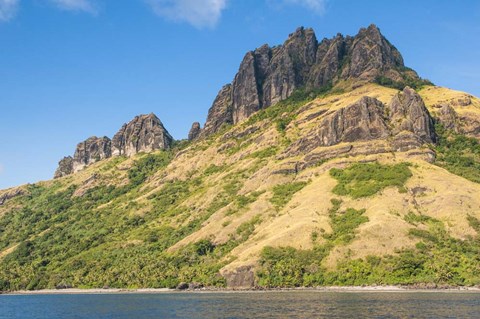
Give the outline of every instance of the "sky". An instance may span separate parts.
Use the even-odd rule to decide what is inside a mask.
[[[0,189],[51,178],[61,157],[73,154],[76,144],[93,135],[112,137],[122,125],[138,114],[155,113],[176,139],[185,139],[193,121],[204,123],[209,108],[222,85],[231,82],[245,53],[265,43],[272,45],[281,44],[298,26],[313,27],[319,40],[338,34],[355,35],[360,28],[375,23],[383,33],[402,53],[406,64],[434,83],[480,96],[480,1],[416,0],[189,0],[0,0]]]

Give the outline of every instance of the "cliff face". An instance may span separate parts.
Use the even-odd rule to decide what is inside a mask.
[[[302,88],[313,90],[338,83],[339,81],[353,79],[358,82],[371,82],[379,78],[396,83],[401,83],[408,79],[420,80],[415,72],[405,68],[402,56],[398,50],[386,40],[374,24],[366,28],[361,29],[357,35],[352,37],[339,34],[332,39],[324,39],[319,43],[312,29],[299,28],[291,34],[283,45],[273,48],[265,45],[246,54],[231,85],[227,85],[220,91],[209,112],[204,130],[198,136],[203,137],[217,132],[223,124],[235,124],[244,120],[257,111],[287,98],[297,89]]]
[[[166,129],[164,128],[163,124],[158,117],[152,113],[150,114],[137,116],[127,124],[124,124],[117,134],[116,133],[112,140],[112,155],[123,155],[130,156],[142,152],[149,152],[160,149],[170,149],[173,139]]]
[[[360,98],[357,102],[324,115],[323,119],[316,127],[290,146],[287,152],[289,156],[308,152],[318,147],[330,146],[345,142],[354,142],[374,140],[387,140],[391,137],[391,144],[389,144],[391,151],[414,149],[424,144],[434,143],[436,139],[433,120],[422,99],[415,91],[407,86],[404,90],[395,95],[387,106],[376,98],[365,96]],[[379,152],[372,143],[369,153]]]
[[[137,116],[127,124],[124,124],[117,134],[111,139],[107,137],[98,138],[94,136],[78,144],[73,157],[65,157],[61,160],[53,178],[60,178],[79,171],[91,164],[103,159],[109,158],[113,156],[130,156],[142,152],[149,152],[161,149],[170,149],[173,139],[163,125],[159,118],[152,113],[148,115],[141,115]]]
[[[105,136],[101,138],[94,136],[78,144],[75,153],[73,157],[73,171],[76,172],[82,169],[86,166],[93,163],[97,162],[97,161],[111,157],[112,153],[111,148],[111,139]]]

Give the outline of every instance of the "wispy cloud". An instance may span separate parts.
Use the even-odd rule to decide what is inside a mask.
[[[92,1],[88,0],[48,0],[57,6],[59,8],[63,10],[72,11],[80,11],[87,12],[92,14],[96,14],[98,13],[98,9],[97,7]]]
[[[18,9],[19,4],[19,0],[0,0],[0,22],[5,22],[10,20],[15,16]]]
[[[328,0],[267,0],[267,2],[273,5],[279,6],[294,5],[300,6],[305,8],[316,14],[321,15],[325,14],[326,6]]]
[[[221,17],[222,11],[226,8],[228,0],[146,0],[147,2],[152,8],[157,15],[161,16],[173,21],[186,22],[200,29],[206,27],[211,28],[215,27]]]

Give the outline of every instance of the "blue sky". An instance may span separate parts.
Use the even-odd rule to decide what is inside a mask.
[[[136,115],[153,112],[158,115],[172,135],[178,139],[185,138],[193,121],[204,123],[208,109],[221,86],[232,80],[245,53],[265,43],[280,44],[299,26],[313,27],[319,39],[340,33],[354,35],[360,27],[375,23],[404,56],[405,63],[436,84],[480,95],[480,1],[415,0],[372,0],[368,1],[326,0],[0,0],[0,188],[51,178],[59,160],[65,155],[72,155],[77,143],[93,135],[112,137],[118,129]]]

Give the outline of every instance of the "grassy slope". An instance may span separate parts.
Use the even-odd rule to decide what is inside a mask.
[[[321,271],[345,271],[345,263],[369,256],[398,256],[400,252],[415,248],[422,239],[412,233],[411,229],[428,230],[430,221],[414,223],[410,214],[428,216],[444,228],[449,237],[464,240],[478,236],[468,216],[480,219],[480,185],[453,174],[407,153],[383,154],[335,159],[294,174],[273,173],[293,164],[301,158],[278,157],[286,147],[316,125],[321,117],[305,120],[324,109],[336,109],[349,105],[365,94],[387,103],[397,91],[372,84],[347,93],[340,93],[323,96],[305,105],[302,95],[277,107],[290,109],[292,113],[284,114],[273,106],[244,123],[203,141],[188,145],[169,154],[140,155],[130,159],[116,158],[98,163],[77,174],[58,180],[22,187],[29,194],[12,199],[0,208],[0,289],[43,288],[63,285],[81,287],[155,287],[174,286],[181,281],[199,281],[209,285],[224,285],[225,281],[218,273],[226,274],[244,265],[260,266],[258,262],[264,248],[289,246],[304,252],[328,245],[328,250],[310,256]],[[358,161],[377,161],[386,165],[410,162],[411,177],[407,179],[404,189],[389,187],[371,196],[356,198],[332,193],[337,182],[329,173],[331,168],[343,168]],[[339,213],[351,209],[361,212],[368,220],[356,225],[354,238],[346,242],[332,242],[326,234],[332,233],[332,199],[341,199]],[[327,278],[305,281],[292,281],[293,285],[333,283],[337,284],[352,283],[332,274]],[[368,283],[378,281],[378,275],[388,266],[388,262],[381,262]],[[430,106],[428,88],[420,91]],[[447,276],[443,281],[462,284],[473,283],[454,281]],[[243,136],[242,132],[253,127],[255,132]],[[430,281],[435,279],[422,274],[421,280]],[[171,155],[171,161],[163,161]]]

